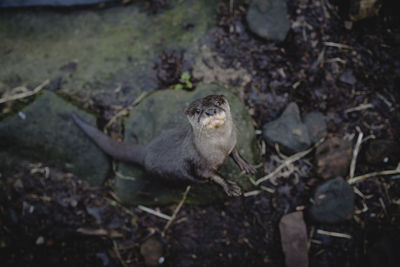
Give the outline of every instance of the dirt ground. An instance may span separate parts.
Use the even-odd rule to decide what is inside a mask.
[[[0,186],[0,256],[3,266],[144,266],[144,259],[140,252],[140,245],[150,238],[156,238],[164,245],[164,266],[284,266],[284,256],[281,248],[278,224],[281,217],[288,212],[305,209],[306,216],[315,188],[321,181],[316,177],[312,153],[296,162],[295,167],[304,170],[308,175],[292,176],[263,184],[272,191],[261,190],[257,195],[230,199],[219,205],[197,206],[183,205],[174,221],[162,235],[167,220],[152,215],[137,207],[127,207],[120,204],[110,189],[111,180],[102,188],[92,188],[76,177],[39,164],[25,163],[21,169],[1,173]],[[253,117],[256,128],[260,130],[265,123],[277,118],[289,102],[295,101],[303,112],[318,110],[326,115],[329,136],[353,136],[353,144],[358,136],[357,126],[365,137],[372,135],[376,138],[398,142],[400,133],[400,22],[390,1],[385,1],[379,16],[352,24],[351,29],[345,29],[345,13],[339,1],[320,1],[292,0],[288,3],[289,16],[293,24],[285,41],[279,44],[259,39],[246,29],[246,5],[236,5],[231,13],[228,1],[221,1],[213,48],[223,59],[222,65],[227,68],[241,64],[253,77],[244,90],[245,101]],[[356,194],[356,212],[352,219],[337,224],[320,224],[305,216],[310,242],[309,254],[311,266],[396,266],[400,239],[400,189],[399,176],[378,176],[355,184],[361,194]],[[397,164],[390,163],[383,166],[373,166],[366,163],[364,144],[357,162],[356,175],[395,168]],[[263,162],[265,173],[270,172],[276,164],[271,158],[277,152],[267,147]],[[318,229],[350,235],[345,238],[316,233]],[[159,208],[162,213],[172,214],[177,205]],[[355,111],[349,109],[372,103],[373,108],[365,108]],[[233,86],[241,81],[232,81]]]

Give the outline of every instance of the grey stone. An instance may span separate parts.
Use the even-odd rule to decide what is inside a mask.
[[[309,135],[308,130],[301,120],[298,106],[292,102],[287,107],[282,114],[278,119],[268,123],[264,125],[263,130],[263,135],[266,141],[273,147],[276,142],[280,147],[281,151],[288,153],[295,153],[304,150],[309,147],[311,143]]]
[[[303,116],[303,121],[308,130],[309,135],[311,144],[315,143],[322,139],[322,138],[326,136],[327,132],[327,126],[324,115],[322,113],[315,111],[314,111],[307,114]]]
[[[318,187],[314,195],[314,203],[311,209],[311,214],[314,220],[321,222],[333,223],[341,221],[347,219],[351,218],[354,210],[354,193],[352,188],[342,177],[338,177],[327,181]]]
[[[298,211],[283,216],[279,224],[279,229],[280,231],[282,248],[285,256],[285,262],[287,267],[308,267],[309,260],[308,259],[308,254],[307,243],[308,237],[307,232],[306,225],[304,221],[302,212]]]
[[[286,1],[284,0],[253,0],[249,8],[247,15],[247,21],[251,31],[263,38],[271,40],[279,41],[283,41],[286,37],[287,33],[290,28],[290,21],[288,18],[287,12]]]
[[[93,125],[95,122],[95,118],[87,114],[54,94],[50,92],[45,92],[32,103],[17,114],[11,116],[0,122],[0,156],[1,168],[11,167],[22,159],[32,160],[40,162],[69,171],[88,181],[93,185],[100,185],[105,178],[109,170],[109,161],[105,154],[85,136],[83,132],[75,126],[70,116],[73,111]]]
[[[125,141],[130,142],[137,142],[143,144],[147,144],[164,130],[188,123],[183,113],[185,107],[194,100],[210,94],[223,94],[228,98],[238,131],[238,148],[242,156],[250,163],[255,163],[258,159],[254,129],[251,122],[251,118],[245,107],[236,96],[229,91],[214,84],[203,84],[198,86],[196,90],[192,92],[173,90],[158,91],[147,98],[132,110],[130,118],[126,121],[125,136]],[[120,199],[127,203],[136,204],[164,204],[179,201],[181,198],[186,186],[185,184],[168,184],[153,180],[146,176],[142,168],[136,166],[131,164],[119,164],[119,172],[126,177],[117,176],[115,190]],[[226,199],[226,195],[220,187],[214,184],[207,183],[203,184],[193,185],[186,202],[199,204],[202,203],[209,203],[220,200]],[[229,157],[219,172],[225,177],[238,183],[242,188],[245,191],[251,188],[251,184],[245,175],[240,176],[241,170]]]
[[[301,119],[299,109],[296,103],[292,102],[286,108],[279,118],[271,122],[265,124],[263,128],[263,136],[267,143],[272,146],[278,144],[281,150],[285,153],[290,154],[302,151],[308,148],[312,144],[318,141],[326,135],[326,124],[324,116],[322,113],[315,111],[309,113],[305,115],[303,121]]]

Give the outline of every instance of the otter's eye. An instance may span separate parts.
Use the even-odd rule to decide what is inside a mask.
[[[200,114],[201,110],[200,108],[196,108],[195,111],[196,114]]]
[[[222,101],[218,100],[214,103],[218,106],[220,106],[222,103]]]

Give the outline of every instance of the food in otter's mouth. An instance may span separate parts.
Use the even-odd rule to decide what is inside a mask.
[[[211,117],[207,117],[205,120],[205,125],[209,128],[217,128],[221,126],[225,123],[225,117],[226,119],[225,112],[221,112]]]
[[[135,163],[143,166],[149,176],[165,181],[172,180],[179,181],[183,183],[212,181],[220,185],[229,196],[241,196],[241,189],[236,183],[223,178],[218,171],[228,156],[231,156],[241,169],[247,173],[255,174],[255,169],[241,157],[236,146],[236,132],[228,101],[223,95],[211,95],[194,101],[185,109],[185,114],[190,123],[184,127],[164,131],[161,135],[152,140],[148,145],[132,144],[121,142],[117,142],[83,121],[74,114],[72,116],[78,126],[106,153],[118,160]]]

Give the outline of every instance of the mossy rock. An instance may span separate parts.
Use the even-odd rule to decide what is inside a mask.
[[[86,180],[93,185],[99,185],[103,182],[109,171],[110,165],[107,156],[93,143],[89,141],[85,135],[73,122],[71,118],[71,113],[74,112],[78,114],[87,121],[93,125],[95,124],[95,117],[87,114],[51,92],[45,92],[40,96],[31,104],[26,107],[17,114],[11,116],[0,122],[0,149],[2,152],[0,155],[0,168],[14,168],[19,159],[23,159],[41,162],[50,166],[54,166],[73,173]]]
[[[254,129],[252,125],[251,118],[245,107],[233,93],[221,87],[214,84],[205,84],[198,86],[196,90],[192,92],[188,92],[180,90],[172,90],[158,91],[147,98],[136,107],[133,110],[129,118],[126,122],[125,137],[125,141],[128,142],[147,144],[164,130],[173,128],[188,123],[186,118],[183,113],[185,107],[194,100],[212,94],[223,94],[228,98],[238,132],[238,148],[242,156],[249,162],[253,164],[258,161],[258,153],[257,149]],[[136,166],[131,164],[119,164],[119,172],[125,177],[117,176],[115,187],[116,194],[125,202],[132,204],[165,204],[180,201],[186,185],[161,183],[146,176],[142,168]],[[186,202],[196,204],[204,204],[226,199],[226,196],[220,186],[210,183],[205,184],[193,185]],[[242,187],[243,191],[251,189],[251,184],[245,175],[240,175],[241,171],[231,158],[228,158],[221,170],[221,174],[227,179],[235,181]]]

